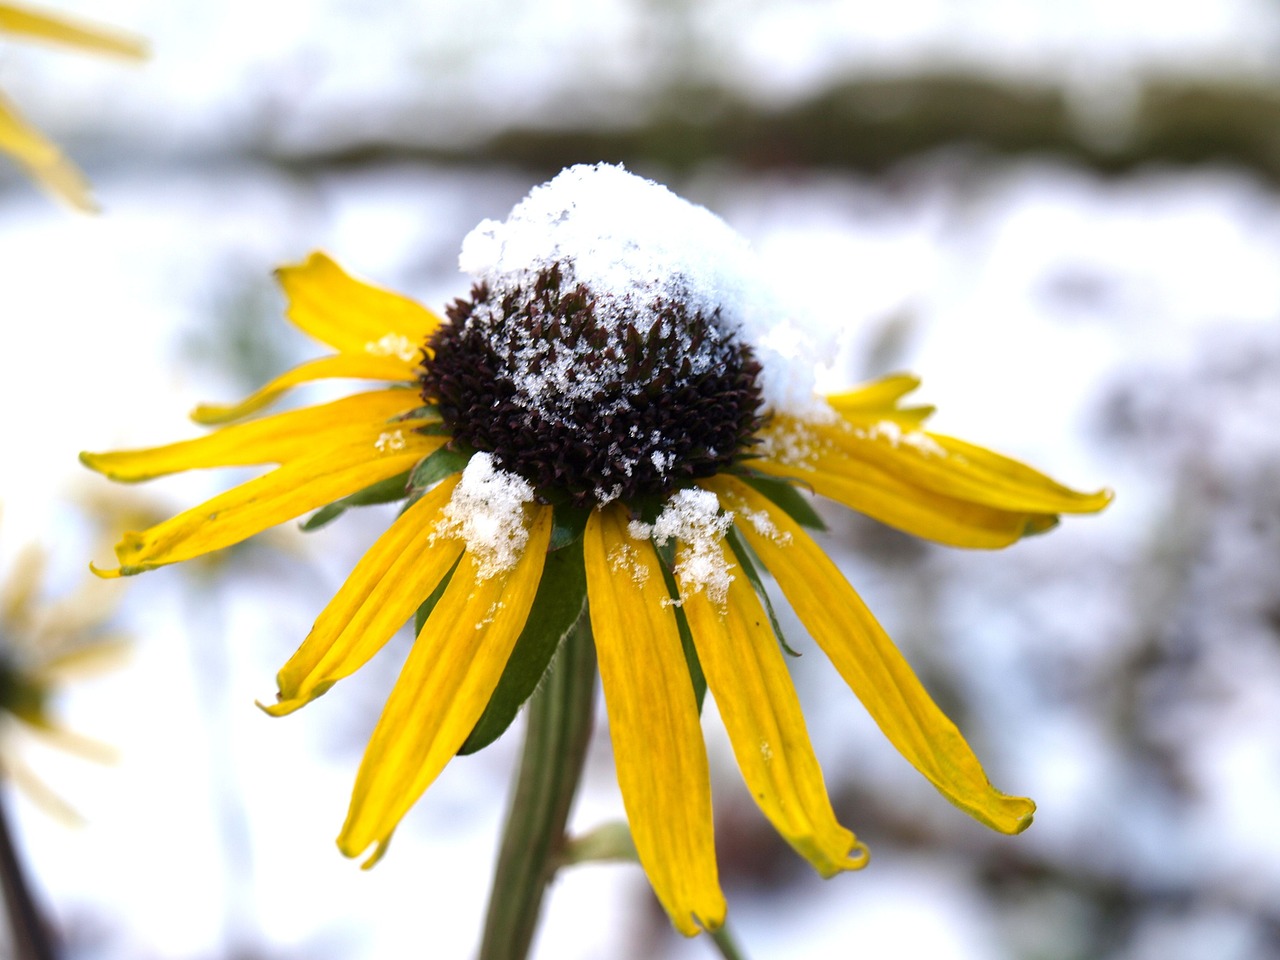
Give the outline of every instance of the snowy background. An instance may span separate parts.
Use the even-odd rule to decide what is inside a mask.
[[[995,837],[948,805],[894,753],[810,644],[793,668],[840,816],[873,849],[868,870],[821,882],[792,854],[751,807],[713,716],[708,718],[729,918],[751,957],[967,960],[1265,960],[1280,954],[1280,168],[1274,133],[1280,89],[1280,2],[1257,0],[799,2],[658,0],[449,2],[64,0],[58,6],[147,34],[155,56],[140,68],[0,39],[0,88],[86,167],[105,210],[97,219],[70,214],[0,162],[0,577],[23,542],[38,539],[52,554],[51,591],[72,590],[126,514],[165,512],[227,486],[233,470],[121,491],[78,468],[76,453],[194,436],[184,414],[199,400],[229,400],[315,350],[285,326],[270,270],[322,247],[351,270],[438,307],[467,288],[455,265],[460,238],[568,162],[618,160],[718,212],[763,253],[800,316],[837,345],[833,385],[905,367],[921,374],[940,429],[1026,459],[1078,488],[1114,487],[1114,507],[997,554],[935,549],[832,508],[830,548],[1004,789],[1037,799],[1037,823],[1020,838]],[[474,950],[517,736],[451,766],[404,823],[379,868],[363,874],[333,848],[361,751],[408,644],[406,636],[333,695],[282,721],[254,709],[328,597],[388,517],[376,507],[306,538],[289,526],[211,560],[129,580],[117,624],[136,641],[125,667],[69,688],[59,707],[68,724],[120,749],[111,768],[35,749],[27,761],[88,820],[71,830],[17,795],[9,803],[40,895],[74,960],[465,957]],[[546,959],[711,957],[710,944],[673,935],[635,867],[591,865],[563,874],[550,896],[536,956]],[[605,737],[595,743],[574,823],[585,828],[621,814]]]

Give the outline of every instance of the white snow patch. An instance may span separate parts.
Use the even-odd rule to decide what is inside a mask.
[[[401,430],[397,429],[393,431],[383,431],[375,441],[375,449],[381,454],[398,452],[406,448],[406,440]]]
[[[886,420],[876,423],[868,428],[853,428],[853,434],[861,439],[886,441],[893,448],[908,447],[926,456],[943,457],[947,456],[946,450],[924,432],[919,430],[905,430],[896,421]]]
[[[687,597],[705,589],[712,602],[722,606],[726,602],[728,588],[734,577],[730,572],[734,567],[727,562],[722,545],[725,535],[733,521],[733,512],[720,512],[719,500],[713,492],[700,489],[686,489],[677,492],[670,497],[653,524],[631,521],[628,526],[628,534],[635,539],[651,539],[660,546],[675,538],[682,547],[674,571],[683,596]]]
[[[410,362],[418,358],[420,347],[402,334],[389,333],[376,341],[370,341],[365,344],[365,351],[373,356],[386,357],[394,356],[406,362]]]
[[[711,211],[680,198],[665,187],[627,172],[623,167],[603,164],[573,166],[530,192],[503,222],[484,220],[464,239],[458,262],[462,270],[488,285],[494,301],[517,286],[527,287],[538,274],[557,265],[568,282],[585,284],[596,298],[596,316],[603,326],[619,329],[629,320],[642,330],[656,300],[677,301],[708,318],[718,314],[726,334],[735,334],[754,349],[763,368],[760,380],[766,409],[807,417],[815,414],[816,351],[792,322],[780,294],[760,279],[766,274],[747,242]],[[533,338],[517,347],[530,376],[517,386],[536,406],[544,396],[590,397],[594,379],[582,377],[582,357],[561,349],[551,363],[546,343]],[[713,344],[688,353],[695,375],[714,361]],[[595,352],[593,362],[607,362]]]
[[[779,546],[786,546],[793,540],[790,532],[783,533],[779,530],[770,516],[763,510],[758,511],[740,507],[738,514],[751,525],[758,535],[769,539]]]
[[[525,505],[533,501],[534,491],[530,484],[515,474],[495,468],[491,454],[478,452],[469,460],[432,536],[462,539],[477,565],[477,575],[482,581],[510,569],[518,562],[527,542],[528,532],[525,523]]]
[[[616,573],[622,571],[629,572],[637,586],[642,586],[647,582],[649,575],[649,568],[640,562],[638,551],[628,544],[620,543],[607,556],[611,570]]]
[[[776,421],[759,435],[760,442],[754,451],[755,456],[789,466],[812,468],[821,445],[819,438],[805,421],[793,419]]]

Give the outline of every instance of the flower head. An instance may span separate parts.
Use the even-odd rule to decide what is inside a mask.
[[[214,551],[312,509],[314,525],[353,505],[408,497],[408,506],[363,557],[278,677],[277,716],[299,708],[363,665],[416,611],[424,621],[365,754],[339,844],[345,854],[381,853],[397,824],[453,756],[492,741],[527,697],[584,601],[597,649],[619,784],[640,861],[677,928],[689,935],[722,922],[724,908],[714,856],[708,766],[698,718],[704,690],[714,695],[749,791],[779,832],[825,876],[865,865],[866,851],[832,811],[787,666],[760,568],[769,571],[809,632],[894,745],[947,799],[996,830],[1014,834],[1030,824],[1033,803],[995,791],[962,736],[936,706],[865,606],[806,528],[820,526],[802,491],[811,490],[908,532],[956,546],[1001,547],[1054,525],[1060,513],[1098,511],[1110,495],[1077,493],[1012,460],[922,428],[930,408],[902,405],[917,380],[897,374],[835,396],[815,396],[811,369],[784,364],[768,333],[788,317],[762,289],[746,245],[713,215],[618,167],[574,167],[531,193],[504,223],[484,222],[464,241],[462,263],[476,283],[441,319],[413,302],[351,278],[321,253],[279,272],[294,323],[337,351],[284,374],[238,405],[196,408],[196,421],[227,425],[206,438],[145,450],[81,455],[87,465],[117,480],[134,481],[196,467],[277,464],[274,470],[118,544],[118,577]],[[243,421],[296,384],[325,377],[385,380],[392,385],[318,406]]]
[[[76,821],[79,816],[28,767],[21,757],[21,734],[100,762],[115,756],[108,746],[63,727],[56,717],[53,704],[60,684],[73,676],[118,660],[124,643],[105,628],[115,605],[92,582],[66,597],[51,601],[41,595],[44,554],[33,545],[18,553],[0,588],[0,775],[12,781],[47,811],[66,821]]]
[[[7,153],[25,167],[33,178],[51,192],[82,211],[95,209],[89,186],[83,175],[58,147],[25,121],[15,107],[0,94],[0,152]],[[76,47],[92,52],[136,59],[146,57],[146,44],[136,37],[62,16],[42,12],[14,4],[0,3],[0,33]]]

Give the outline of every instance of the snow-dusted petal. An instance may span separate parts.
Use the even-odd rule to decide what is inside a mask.
[[[343,353],[395,358],[416,366],[426,339],[441,321],[437,315],[408,298],[353,278],[324,253],[314,251],[303,264],[280,268],[276,274],[289,302],[285,314],[303,331]]]
[[[689,936],[722,925],[725,909],[716,866],[708,766],[693,689],[657,556],[650,542],[629,537],[627,509],[615,504],[590,513],[583,541],[590,617],[596,644],[619,785],[639,859],[658,898],[681,933]]]
[[[146,41],[139,37],[119,30],[90,23],[74,18],[35,10],[11,4],[0,4],[0,32],[68,45],[87,51],[138,59],[147,56],[148,48]]]
[[[737,528],[772,574],[802,622],[894,746],[951,802],[988,826],[1002,833],[1019,833],[1030,824],[1035,808],[1032,800],[1003,794],[992,787],[976,757],[952,722],[938,708],[876,620],[825,553],[790,517],[749,486],[729,476],[706,481],[706,487],[716,490],[727,507],[752,515],[767,514],[773,529],[763,531],[751,522],[740,523]]]
[[[269,405],[290,389],[304,383],[333,378],[343,378],[395,382],[412,382],[417,376],[416,365],[403,361],[398,357],[363,354],[339,354],[319,358],[302,364],[275,378],[243,400],[232,404],[200,404],[189,414],[195,422],[205,425],[219,425],[241,419]]]
[[[88,182],[80,171],[53,142],[44,137],[38,130],[25,121],[14,106],[0,94],[0,151],[8,154],[22,164],[32,178],[54,195],[82,211],[96,211]]]
[[[1002,510],[929,491],[868,463],[855,460],[837,453],[828,452],[814,455],[802,464],[785,464],[767,460],[753,460],[748,464],[762,472],[798,480],[816,492],[907,533],[951,546],[974,548],[998,548],[1010,545],[1028,534],[1049,529],[1057,523],[1056,516]]]
[[[338,845],[346,856],[358,857],[372,845],[378,845],[366,868],[380,857],[400,819],[430,785],[468,737],[487,704],[525,622],[541,576],[552,526],[552,509],[540,506],[531,513],[526,550],[513,568],[480,578],[474,558],[466,553],[415,642],[365,752]]]
[[[350,675],[366,663],[414,613],[423,600],[436,588],[462,553],[462,542],[436,538],[437,522],[459,479],[456,475],[447,478],[403,512],[364,555],[316,621],[305,641],[278,673],[278,702],[263,708],[275,717],[294,711],[327,691],[336,681]]]
[[[255,534],[403,472],[442,445],[446,438],[424,436],[407,430],[402,447],[380,451],[367,441],[334,449],[317,456],[293,461],[142,532],[127,532],[115,549],[121,567],[116,570],[94,570],[103,578],[137,574],[156,567],[196,557],[242,541]]]
[[[960,440],[915,429],[904,429],[896,422],[868,422],[860,426],[846,420],[832,425],[821,425],[811,428],[827,448],[856,462],[865,463],[928,491],[1010,512],[1053,514],[1098,512],[1112,499],[1109,491],[1083,493],[1064,486],[1034,468],[984,448]]]
[[[106,453],[82,453],[79,458],[86,466],[117,481],[136,482],[191,469],[281,463],[312,456],[328,448],[344,446],[365,439],[374,444],[380,435],[410,432],[417,422],[387,424],[390,419],[414,409],[420,402],[416,394],[405,390],[385,390],[354,395],[321,405],[309,407],[226,427],[204,437],[159,447]]]
[[[867,865],[867,849],[836,820],[817,760],[813,752],[799,702],[770,622],[746,576],[736,576],[729,582],[724,605],[717,604],[707,590],[682,591],[683,608],[704,671],[746,783],[756,803],[783,837],[825,877]]]

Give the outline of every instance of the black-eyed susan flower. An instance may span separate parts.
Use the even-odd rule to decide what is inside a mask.
[[[117,662],[124,649],[123,641],[108,628],[115,604],[93,581],[60,598],[46,599],[41,588],[45,554],[37,547],[32,545],[17,553],[0,588],[0,773],[49,813],[71,823],[79,819],[74,810],[43,782],[23,758],[25,740],[39,741],[102,763],[115,757],[112,748],[64,726],[55,715],[54,700],[62,683],[96,668]]]
[[[95,206],[88,183],[80,171],[57,146],[23,118],[15,106],[0,94],[0,151],[8,154],[21,164],[35,180],[56,196],[82,210],[94,210]],[[75,19],[14,4],[0,3],[0,34],[70,46],[96,53],[138,59],[147,56],[146,44],[137,37]]]
[[[464,242],[461,263],[476,285],[440,317],[409,300],[353,279],[322,253],[279,273],[293,323],[336,351],[284,374],[238,405],[198,407],[195,420],[223,426],[210,436],[158,448],[81,456],[87,465],[116,480],[137,481],[192,468],[270,464],[276,468],[164,523],[123,538],[111,576],[130,575],[215,550],[310,511],[312,526],[353,505],[408,497],[408,506],[366,553],[278,677],[277,716],[299,708],[363,665],[418,611],[423,622],[365,754],[338,844],[347,856],[382,852],[397,824],[452,758],[493,739],[529,693],[583,604],[595,643],[622,797],[639,859],[675,926],[686,935],[721,924],[725,908],[714,857],[708,764],[698,718],[703,691],[713,694],[749,791],[779,832],[825,876],[864,865],[867,851],[832,813],[760,574],[767,569],[804,625],[895,746],[948,800],[997,831],[1016,834],[1031,822],[1033,803],[993,789],[972,751],[806,527],[817,525],[804,493],[811,490],[915,535],[956,546],[1001,547],[1056,524],[1059,514],[1098,511],[1109,495],[1077,493],[1006,457],[923,429],[929,409],[902,404],[918,381],[898,374],[836,396],[816,396],[810,369],[783,359],[796,345],[783,308],[763,292],[745,244],[713,215],[618,167],[574,167],[531,193],[504,223],[485,221]],[[330,376],[387,381],[385,387],[273,416],[244,419],[298,384]]]

